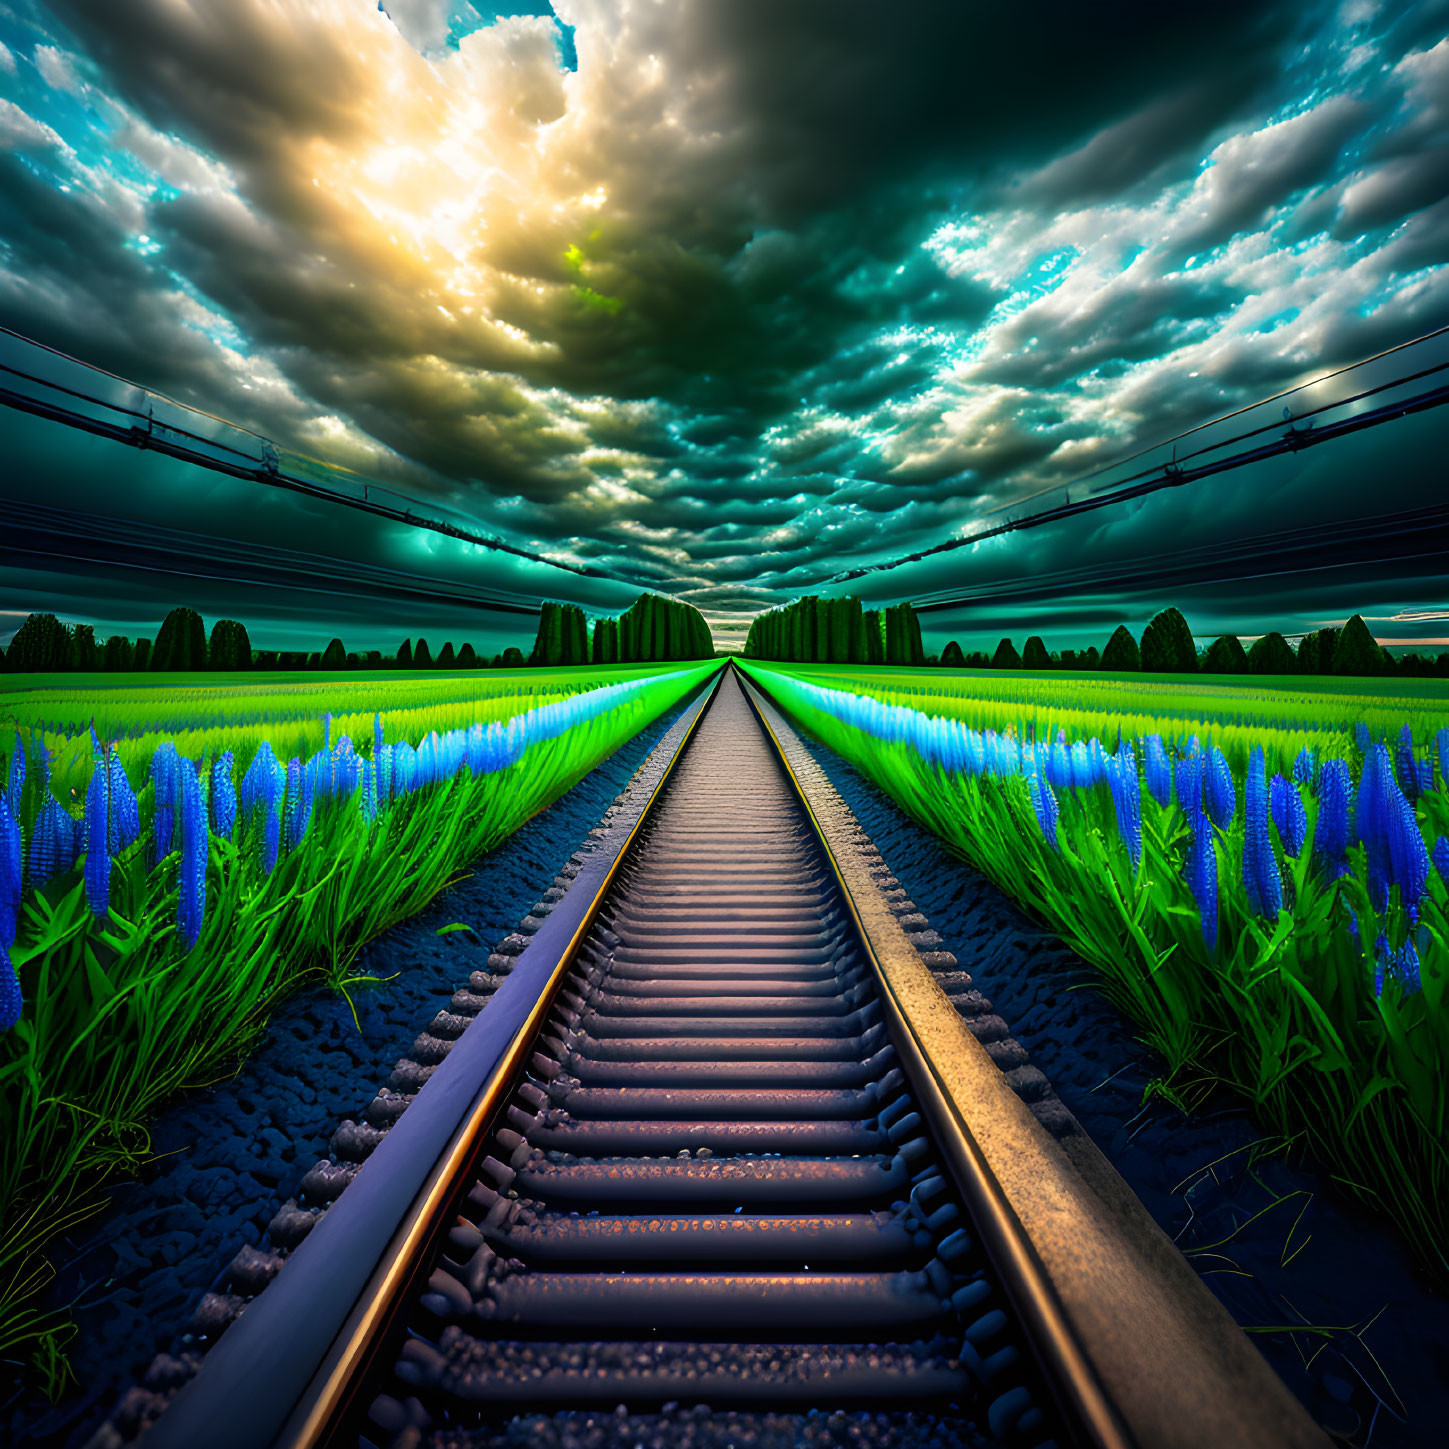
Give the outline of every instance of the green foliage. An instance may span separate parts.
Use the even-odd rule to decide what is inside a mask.
[[[472,669],[479,666],[479,660],[474,647],[470,642],[465,642],[458,651],[457,660],[457,667],[464,669]]]
[[[196,611],[188,608],[179,607],[172,610],[163,622],[150,658],[149,667],[152,672],[180,672],[205,670],[207,666],[207,639],[202,619]]]
[[[135,653],[131,641],[123,635],[113,635],[106,640],[102,655],[101,668],[109,672],[130,672],[135,666]]]
[[[9,673],[38,673],[67,671],[73,666],[73,637],[52,613],[31,613],[16,633],[6,654],[6,668]]]
[[[322,653],[321,662],[321,668],[328,670],[340,670],[346,668],[347,658],[347,653],[344,645],[340,638],[332,638]]]
[[[1295,673],[1298,660],[1282,635],[1273,631],[1256,640],[1247,653],[1247,665],[1250,673],[1264,675],[1285,675]]]
[[[1234,635],[1223,635],[1214,640],[1203,656],[1201,667],[1204,673],[1217,674],[1245,674],[1249,672],[1247,655],[1238,637]]]
[[[149,670],[151,655],[154,647],[152,641],[146,638],[138,638],[135,643],[133,655],[133,668],[135,672],[145,672]]]
[[[1384,655],[1361,616],[1355,614],[1348,620],[1335,641],[1333,657],[1333,673],[1337,675],[1358,676],[1371,676],[1384,673]]]
[[[409,669],[413,667],[413,650],[411,638],[404,640],[397,653],[395,659],[396,667],[400,669]]]
[[[514,669],[522,667],[525,662],[521,650],[514,646],[509,646],[502,652],[502,668]]]
[[[95,638],[93,625],[79,624],[74,627],[72,642],[72,668],[85,672],[94,672],[100,668],[101,655]]]
[[[433,659],[426,638],[420,637],[414,648],[412,658],[412,668],[417,669],[428,669],[433,667]]]
[[[1183,615],[1175,608],[1169,608],[1157,614],[1145,628],[1140,645],[1140,666],[1143,671],[1165,673],[1192,673],[1198,669],[1197,654],[1191,631]]]
[[[214,625],[211,633],[208,654],[209,668],[218,671],[230,671],[249,670],[252,666],[252,647],[247,630],[240,622],[223,618]]]
[[[943,667],[954,668],[964,667],[965,661],[961,647],[956,640],[949,640],[942,652],[940,662]]]
[[[992,667],[999,669],[1022,669],[1022,661],[1010,637],[1003,637],[999,643],[992,659]]]
[[[1298,672],[1311,675],[1329,675],[1334,672],[1333,665],[1334,653],[1340,630],[1332,628],[1327,628],[1308,633],[1301,641],[1297,652]]]
[[[1026,641],[1022,658],[1022,667],[1029,670],[1047,670],[1053,667],[1052,662],[1041,636],[1032,636]]]
[[[436,668],[445,669],[453,669],[457,667],[457,658],[452,641],[446,641],[438,656]]]
[[[1102,655],[1101,667],[1104,671],[1115,672],[1139,671],[1142,667],[1138,644],[1125,626],[1118,626],[1111,637]]]

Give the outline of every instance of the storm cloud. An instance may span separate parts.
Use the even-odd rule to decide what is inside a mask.
[[[1214,6],[889,4],[877,0],[575,0],[494,9],[458,0],[10,0],[0,24],[0,322],[275,439],[435,499],[524,548],[693,599],[726,629],[783,596],[970,532],[981,520],[1161,435],[1449,322],[1449,6],[1235,1]],[[1253,529],[1266,536],[1303,506],[1293,490],[1227,482],[1202,499],[1156,505],[1166,535],[1253,504]],[[1145,545],[1131,527],[1102,524],[1073,537],[1130,576]],[[1319,479],[1316,507],[1356,518],[1354,470],[1345,461]],[[882,598],[943,586],[911,568],[865,577]],[[1425,496],[1425,475],[1407,466],[1383,486],[1385,512]],[[1058,545],[1012,539],[990,554],[1031,573]],[[975,552],[951,556],[954,587],[992,577]]]

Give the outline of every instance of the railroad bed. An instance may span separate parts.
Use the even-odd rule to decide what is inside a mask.
[[[414,1449],[534,1443],[701,1444],[1320,1445],[1326,1442],[1063,1111],[1030,1113],[963,1021],[981,1000],[963,974],[930,970],[848,851],[843,807],[823,797],[782,722],[727,669],[619,847],[583,873],[506,978],[477,983],[476,1017],[458,1017],[456,1046],[404,1115],[354,1128],[367,1163],[269,1287],[229,1330],[143,1442],[147,1448],[334,1444]]]

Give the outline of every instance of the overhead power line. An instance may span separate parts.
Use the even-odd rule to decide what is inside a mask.
[[[1305,451],[1326,442],[1414,414],[1431,410],[1449,401],[1449,386],[1437,385],[1355,415],[1324,424],[1311,421],[1331,411],[1350,406],[1449,370],[1449,360],[1409,372],[1294,415],[1284,408],[1285,420],[1256,426],[1183,455],[1145,468],[1073,500],[1072,492],[1128,463],[1220,424],[1414,346],[1449,334],[1446,326],[1204,422],[1063,484],[1056,484],[996,509],[995,513],[1018,509],[1046,495],[1065,493],[1067,500],[882,563],[862,566],[836,574],[828,582],[841,583],[893,569],[1012,532],[1042,526],[1166,489],[1182,486],[1276,456]],[[1189,467],[1183,465],[1271,433],[1278,436]]]

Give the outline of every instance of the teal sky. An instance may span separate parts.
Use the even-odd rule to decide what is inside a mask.
[[[1348,3],[1003,7],[971,3],[574,0],[496,7],[450,0],[0,0],[0,323],[303,452],[380,480],[445,516],[596,577],[521,562],[234,483],[3,413],[6,498],[84,516],[70,537],[151,529],[151,549],[123,566],[112,542],[55,546],[67,530],[26,514],[25,543],[0,552],[0,639],[31,606],[138,629],[182,589],[207,612],[248,612],[281,643],[353,622],[356,647],[389,646],[408,608],[478,642],[528,631],[506,604],[561,596],[604,610],[651,586],[697,602],[727,641],[760,609],[865,569],[850,586],[874,602],[929,596],[927,635],[982,644],[1006,631],[1080,644],[1177,602],[1201,633],[1298,631],[1363,611],[1386,639],[1449,641],[1445,538],[1376,533],[1379,521],[1438,501],[1449,425],[1437,414],[1084,518],[894,568],[877,567],[960,537],[1134,448],[1449,322],[1449,5]]]

